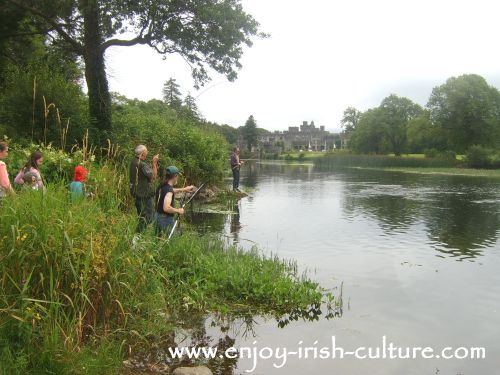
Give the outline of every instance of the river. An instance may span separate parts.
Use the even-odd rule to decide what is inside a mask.
[[[343,359],[299,359],[297,354],[288,356],[286,365],[279,369],[272,364],[281,364],[283,360],[259,360],[254,374],[457,374],[497,374],[500,363],[500,180],[475,177],[421,175],[379,171],[350,169],[328,172],[317,171],[312,164],[269,163],[247,164],[242,171],[242,186],[251,193],[237,203],[237,215],[197,214],[193,221],[207,230],[222,233],[231,242],[247,248],[257,244],[265,253],[296,260],[303,271],[307,270],[309,276],[338,295],[342,292],[343,307],[342,316],[313,322],[297,321],[279,329],[275,320],[257,318],[252,332],[245,332],[244,327],[234,323],[228,334],[239,347],[274,348],[286,346],[290,352],[308,346],[331,347],[335,335],[336,346],[351,351],[359,347],[381,347],[382,337],[400,347],[433,347],[437,353],[446,347],[486,347],[486,359],[358,359],[348,355]],[[253,360],[240,359],[235,370],[220,370],[221,374],[240,374],[253,367]],[[208,333],[214,337],[221,336],[219,327],[207,324]]]

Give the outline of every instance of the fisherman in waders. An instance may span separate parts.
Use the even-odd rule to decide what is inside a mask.
[[[139,220],[136,230],[137,233],[142,233],[153,220],[154,215],[153,200],[154,192],[153,183],[157,176],[159,155],[155,155],[151,166],[145,162],[148,154],[147,148],[143,145],[138,145],[135,150],[135,156],[130,165],[130,190],[133,197],[134,197],[137,213]]]
[[[234,147],[233,152],[231,156],[231,166],[233,177],[233,191],[236,192],[241,192],[239,188],[240,178],[240,171],[241,165],[245,163],[244,162],[240,160],[240,150],[238,146]]]
[[[179,173],[178,167],[170,166],[166,168],[161,184],[156,190],[155,201],[156,210],[155,231],[157,236],[168,235],[174,225],[174,215],[184,215],[184,208],[175,208],[175,194],[180,192],[187,193],[194,191],[194,186],[190,186],[182,188],[173,188],[177,184]]]

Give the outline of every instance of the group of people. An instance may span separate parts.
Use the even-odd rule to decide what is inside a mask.
[[[141,233],[154,221],[155,231],[158,236],[168,234],[174,225],[176,215],[184,215],[184,207],[175,208],[175,195],[179,193],[190,193],[196,188],[192,185],[181,188],[176,188],[180,172],[176,166],[169,166],[159,172],[159,155],[154,155],[151,165],[146,162],[148,151],[147,146],[140,145],[135,148],[135,156],[130,165],[130,191],[133,196],[138,217],[137,233]],[[46,191],[41,172],[41,166],[43,162],[43,155],[40,151],[36,151],[31,154],[29,159],[14,179],[14,184],[27,189]],[[9,155],[9,145],[5,142],[0,142],[0,199],[16,193],[11,184],[4,159]],[[79,165],[74,168],[74,178],[69,187],[71,199],[75,200],[86,196],[85,183],[88,172],[83,166]],[[231,167],[233,175],[233,190],[239,192],[240,169],[243,162],[240,158],[240,148],[235,147],[231,156]],[[160,172],[161,178],[159,185],[155,188],[155,183]]]
[[[39,151],[33,151],[27,162],[18,173],[14,179],[14,184],[22,189],[29,190],[33,190],[45,192],[45,188],[42,176],[41,169],[43,162],[43,154]],[[0,199],[4,198],[10,195],[15,195],[16,191],[10,181],[6,163],[3,160],[7,158],[9,153],[9,145],[5,142],[0,142]],[[86,196],[85,189],[85,183],[88,172],[83,166],[79,165],[74,168],[74,177],[72,182],[69,187],[72,201]]]
[[[154,155],[151,166],[146,161],[148,151],[147,147],[143,145],[138,145],[135,150],[135,156],[130,165],[130,191],[134,199],[139,220],[136,231],[138,233],[142,233],[146,228],[150,224],[154,221],[155,227],[155,231],[158,236],[167,235],[174,225],[175,215],[184,215],[184,207],[175,208],[175,194],[180,193],[188,193],[194,191],[194,186],[188,186],[181,188],[175,188],[181,171],[176,166],[170,166],[161,171],[161,181],[157,188],[154,187],[154,183],[158,176],[159,162],[159,155]]]
[[[131,194],[134,198],[136,210],[139,220],[136,230],[137,233],[142,233],[148,225],[154,222],[155,232],[158,236],[167,235],[174,226],[175,219],[175,215],[183,215],[185,211],[183,207],[175,208],[175,195],[178,193],[190,193],[196,188],[192,185],[181,188],[175,188],[181,171],[175,166],[167,166],[161,173],[161,180],[157,188],[154,190],[154,181],[157,179],[159,171],[159,154],[153,156],[151,166],[146,162],[148,151],[147,147],[143,145],[138,145],[135,150],[135,156],[130,165],[130,188]],[[231,156],[231,168],[233,175],[233,191],[240,192],[239,188],[240,176],[240,169],[244,162],[240,158],[240,149],[235,147]]]

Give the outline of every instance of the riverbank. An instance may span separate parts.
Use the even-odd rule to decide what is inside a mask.
[[[94,166],[89,187],[95,192],[95,198],[71,204],[65,184],[48,184],[46,194],[26,191],[2,202],[0,269],[2,276],[0,283],[0,372],[9,374],[40,373],[80,373],[85,374],[121,373],[124,359],[142,354],[169,338],[182,317],[193,314],[228,314],[232,316],[264,315],[278,318],[291,312],[309,311],[312,306],[319,306],[326,295],[319,285],[300,274],[294,262],[265,256],[257,249],[246,251],[226,244],[216,236],[199,236],[187,233],[168,242],[155,237],[151,229],[134,241],[136,219],[127,193],[127,183],[112,163]]]
[[[431,175],[461,176],[478,177],[496,178],[500,178],[500,169],[494,170],[481,169],[463,168],[454,167],[452,168],[395,168],[397,167],[389,168],[371,168],[355,167],[361,169],[367,169],[388,171],[406,173],[414,174]]]
[[[500,169],[480,169],[468,168],[463,160],[448,158],[427,158],[421,155],[408,155],[404,157],[398,157],[387,155],[363,155],[338,153],[339,154],[328,154],[321,158],[314,159],[314,165],[320,170],[329,170],[342,168],[367,169],[417,174],[436,175],[449,175],[496,178],[500,177]]]

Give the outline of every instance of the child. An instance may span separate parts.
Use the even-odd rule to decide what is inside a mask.
[[[40,167],[43,162],[43,154],[39,151],[34,151],[30,156],[28,161],[15,178],[14,182],[18,185],[22,185],[27,181],[30,187],[34,187],[33,191],[34,190],[39,190],[44,191],[45,189],[42,179],[40,171]],[[32,177],[34,177],[36,181],[36,185],[32,185]],[[29,174],[29,178],[24,179],[26,174]]]
[[[83,199],[86,195],[85,190],[85,185],[84,185],[88,172],[83,166],[79,165],[74,168],[74,177],[73,181],[70,185],[71,201],[75,201]]]

